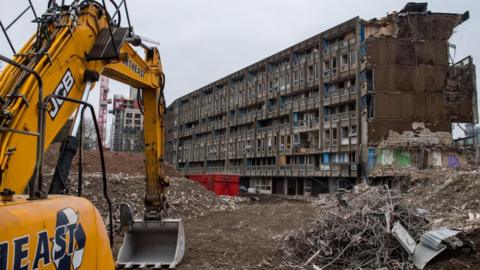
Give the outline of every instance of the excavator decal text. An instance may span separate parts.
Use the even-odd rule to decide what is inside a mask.
[[[75,82],[71,72],[70,69],[68,69],[59,83],[54,92],[54,94],[60,96],[67,97],[72,89]],[[52,120],[54,120],[62,106],[64,102],[64,100],[56,99],[51,99],[49,106],[49,114]]]
[[[144,78],[145,74],[145,71],[139,66],[135,63],[129,59],[127,57],[127,59],[122,61],[123,64],[129,69],[141,77]]]
[[[78,214],[72,208],[66,208],[57,212],[57,221],[54,235],[50,239],[47,231],[42,231],[38,233],[34,251],[28,248],[31,236],[27,235],[13,239],[11,248],[8,241],[0,243],[0,270],[6,270],[8,265],[9,248],[13,254],[12,270],[38,269],[41,265],[44,267],[53,263],[56,270],[75,270],[79,269],[82,263],[86,240],[86,235],[81,224],[78,222]],[[35,254],[33,262],[28,260],[31,253]]]

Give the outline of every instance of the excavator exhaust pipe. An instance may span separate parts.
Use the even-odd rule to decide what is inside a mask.
[[[167,267],[173,270],[183,257],[185,249],[185,238],[183,225],[181,219],[147,220],[133,220],[133,213],[129,205],[123,204],[120,209],[120,220],[123,228],[127,229],[124,237],[124,241],[119,251],[117,259],[117,268],[122,269],[159,269]]]

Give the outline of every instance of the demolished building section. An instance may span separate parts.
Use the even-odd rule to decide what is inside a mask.
[[[186,175],[231,174],[239,176],[242,186],[256,192],[295,195],[313,195],[350,187],[360,179],[374,174],[377,167],[400,165],[405,166],[430,167],[439,155],[425,152],[425,145],[437,150],[451,149],[451,123],[464,122],[471,123],[477,120],[475,70],[472,58],[468,57],[454,64],[449,57],[449,39],[456,27],[468,18],[468,14],[433,13],[421,10],[407,8],[383,18],[366,21],[359,18],[352,19],[176,100],[166,110],[166,159]],[[449,159],[450,152],[440,153],[441,158]]]
[[[469,14],[431,13],[427,11],[404,11],[391,14],[384,18],[366,22],[366,33],[368,37],[360,50],[363,56],[361,60],[362,76],[367,79],[362,86],[362,103],[365,109],[362,113],[362,144],[368,145],[362,153],[364,160],[368,160],[366,172],[376,167],[397,167],[406,168],[410,167],[418,169],[444,167],[457,168],[461,166],[460,159],[452,145],[451,123],[477,123],[477,108],[475,68],[471,57],[467,57],[456,63],[451,63],[449,51],[451,46],[448,41],[456,27],[469,18]],[[377,176],[378,171],[373,170],[373,176]]]

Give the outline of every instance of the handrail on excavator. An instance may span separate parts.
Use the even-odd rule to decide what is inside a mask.
[[[32,178],[29,183],[29,195],[31,200],[39,197],[40,196],[44,196],[42,191],[43,187],[43,177],[42,172],[44,152],[43,150],[44,142],[44,132],[45,134],[44,125],[45,113],[42,111],[46,111],[46,107],[42,104],[43,96],[43,82],[40,75],[33,70],[2,55],[0,55],[0,60],[12,65],[24,71],[33,75],[37,81],[39,89],[38,94],[38,113],[37,134],[30,134],[37,137],[36,157],[35,174]],[[24,134],[26,133],[18,130],[9,129],[10,132]],[[38,182],[38,190],[35,190],[35,182]]]

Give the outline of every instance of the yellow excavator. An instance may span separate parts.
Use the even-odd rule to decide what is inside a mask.
[[[163,173],[163,117],[165,104],[163,92],[165,81],[157,48],[147,46],[139,36],[134,34],[130,21],[126,0],[120,2],[110,1],[77,0],[68,3],[50,0],[46,11],[38,17],[30,0],[22,15],[29,10],[33,11],[37,31],[17,52],[6,34],[11,25],[0,24],[2,30],[13,51],[13,57],[0,56],[0,61],[7,62],[0,74],[0,270],[54,269],[61,270],[79,269],[158,268],[174,268],[183,257],[185,246],[183,226],[180,219],[169,219],[166,189],[169,184]],[[90,201],[82,197],[82,178],[79,174],[77,195],[69,195],[69,178],[72,161],[81,143],[82,120],[85,111],[90,111],[95,121],[95,109],[86,101],[100,74],[139,89],[140,102],[144,115],[144,135],[146,166],[146,187],[144,215],[142,219],[135,219],[131,208],[126,204],[120,206],[120,226],[125,232],[124,241],[115,260],[112,254],[114,227],[112,214],[113,206],[108,195],[108,182],[98,124],[94,121],[97,134],[102,174],[103,194],[109,208],[109,215],[107,227],[98,211]],[[42,170],[44,163],[44,154],[69,119],[73,119],[69,134],[63,143],[52,180],[47,184]],[[128,26],[121,27],[121,14],[127,18]],[[140,56],[134,47],[143,48],[144,56]]]

